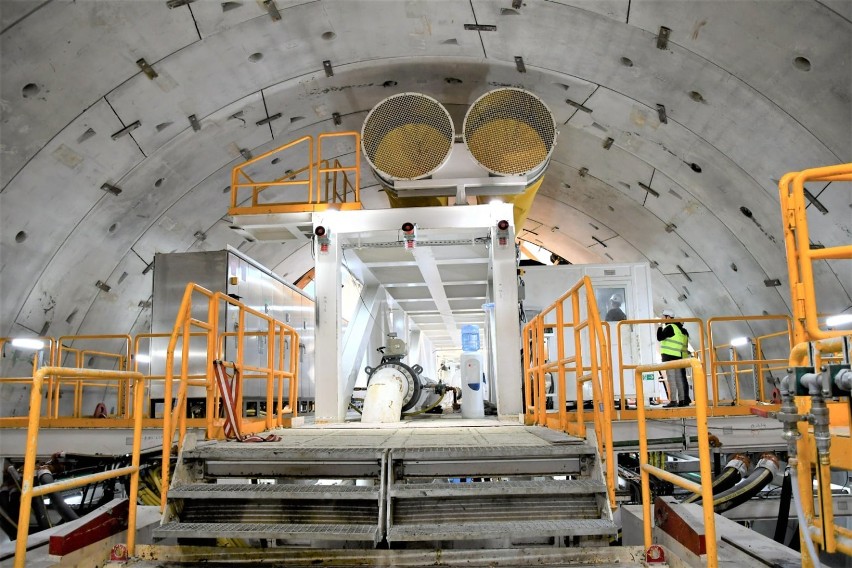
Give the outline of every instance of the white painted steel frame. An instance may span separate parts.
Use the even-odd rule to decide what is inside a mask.
[[[340,212],[330,211],[313,214],[313,227],[324,226],[330,235],[327,253],[316,253],[315,285],[316,305],[316,335],[318,352],[323,354],[316,359],[316,422],[343,422],[348,401],[347,384],[341,377],[341,290],[340,266],[344,241],[377,231],[396,231],[405,222],[412,222],[425,229],[441,229],[451,236],[453,229],[464,230],[479,228],[487,229],[493,238],[490,248],[495,308],[494,314],[497,331],[492,348],[496,354],[496,366],[491,381],[496,390],[498,415],[513,419],[522,411],[521,386],[520,332],[517,307],[518,297],[512,204],[500,204],[475,206],[435,207]],[[496,246],[496,222],[503,218],[511,222],[506,246]]]

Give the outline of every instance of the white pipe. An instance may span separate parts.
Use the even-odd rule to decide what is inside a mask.
[[[370,379],[364,401],[361,422],[367,424],[400,422],[404,396],[407,384],[404,377],[395,369],[388,367],[383,367],[374,372]]]
[[[808,524],[805,518],[801,500],[796,470],[794,467],[789,468],[791,480],[793,496],[797,516],[799,525],[799,531],[805,541],[806,546],[814,564],[815,568],[821,568],[818,556],[814,548],[814,545],[808,529]]]

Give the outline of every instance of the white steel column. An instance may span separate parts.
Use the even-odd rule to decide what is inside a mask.
[[[361,293],[362,301],[353,320],[348,323],[341,359],[341,376],[345,377],[342,395],[338,401],[338,414],[345,417],[351,397],[373,333],[373,329],[380,314],[380,309],[385,295],[384,288],[379,285],[364,287]]]
[[[313,245],[315,252],[315,267],[316,353],[322,354],[315,359],[315,379],[316,407],[315,414],[317,423],[341,422],[345,420],[346,405],[342,405],[343,392],[345,388],[345,381],[341,381],[341,336],[340,332],[341,304],[341,249],[336,226],[328,216],[319,220],[315,215],[314,228],[322,224],[330,233],[327,253],[320,252],[320,245],[315,241]]]
[[[506,218],[510,224],[505,246],[499,246],[496,224],[492,225],[491,236],[492,273],[493,281],[495,333],[494,344],[496,351],[494,377],[491,383],[496,390],[496,398],[498,417],[515,420],[523,410],[521,391],[522,379],[520,344],[517,273],[513,218],[511,205],[506,205],[508,212]]]

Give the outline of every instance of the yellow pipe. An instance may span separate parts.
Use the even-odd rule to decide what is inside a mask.
[[[848,556],[852,556],[852,539],[840,532],[841,527],[834,527],[836,534],[832,536],[836,539],[836,551]],[[811,526],[810,525],[809,530],[811,538],[818,542],[822,540],[822,531],[819,527]],[[803,567],[805,566],[805,555],[802,555]]]

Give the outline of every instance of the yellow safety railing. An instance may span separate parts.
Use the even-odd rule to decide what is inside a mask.
[[[251,366],[245,364],[241,366],[225,361],[224,366],[231,368],[239,368],[241,381],[261,379],[267,381],[267,389],[272,381],[269,380],[271,368],[272,377],[278,385],[277,398],[273,407],[273,412],[277,412],[277,408],[282,408],[282,413],[291,413],[296,417],[298,409],[293,406],[298,396],[298,385],[295,373],[284,369],[298,366],[298,343],[294,346],[289,344],[294,338],[289,336],[289,332],[281,333],[276,328],[275,335],[278,358],[274,368]],[[230,338],[240,342],[239,332],[226,332],[219,334],[219,353],[226,353],[226,341]],[[243,335],[243,341],[250,337],[267,337],[267,332],[261,331],[250,332],[246,331]],[[238,393],[238,399],[235,404],[238,408],[242,408],[243,392],[242,387]],[[286,404],[284,404],[284,384],[285,380],[288,384]],[[284,355],[289,351],[294,360],[285,362]],[[218,395],[214,402],[214,408],[219,408]],[[279,413],[278,426],[282,426],[283,422]],[[244,354],[244,347],[239,352]],[[298,334],[295,338],[298,342]],[[267,414],[270,412],[267,406]]]
[[[86,362],[93,358],[110,361],[116,366],[116,370],[129,370],[131,336],[124,334],[92,334],[90,335],[63,336],[58,339],[58,345],[56,365],[62,367],[85,368],[90,366]],[[127,393],[129,389],[129,382],[95,381],[86,381],[79,379],[68,381],[57,380],[55,384],[55,392],[52,398],[54,403],[50,416],[52,418],[58,418],[60,414],[60,392],[64,382],[70,382],[74,388],[73,395],[72,418],[83,418],[83,393],[85,388],[115,388],[117,393],[116,410],[117,414],[129,418],[129,408],[127,404]],[[108,351],[97,349],[84,349],[71,347],[69,343],[82,342],[91,344],[120,343],[118,350]],[[69,366],[65,364],[66,355],[72,355],[73,359]]]
[[[144,392],[144,376],[136,372],[57,367],[43,367],[35,372],[32,379],[25,459],[23,471],[14,564],[15,568],[23,568],[26,563],[26,556],[32,499],[38,497],[118,477],[130,475],[129,511],[128,515],[127,544],[129,554],[133,556],[135,549],[137,500],[138,492]],[[130,380],[134,382],[134,396],[133,415],[134,427],[132,453],[130,466],[64,480],[34,487],[33,483],[35,471],[44,380],[46,375],[82,379],[87,378],[122,381]]]
[[[794,344],[839,336],[850,333],[848,331],[822,330],[819,326],[813,272],[813,262],[819,260],[852,259],[852,244],[846,244],[821,248],[811,248],[807,219],[806,208],[809,202],[805,194],[804,183],[812,181],[852,181],[852,163],[816,168],[785,174],[779,182],[780,198],[794,321]]]
[[[33,375],[40,367],[51,366],[55,366],[56,354],[56,340],[50,337],[40,336],[40,337],[25,338],[34,342],[41,342],[43,346],[39,348],[34,347],[26,348],[26,351],[32,353],[31,369],[30,374],[25,376],[13,377],[0,377],[0,384],[14,384],[31,385]],[[46,392],[47,395],[46,414],[49,418],[52,404],[54,377],[49,374],[46,378],[47,387]],[[7,343],[15,349],[13,343],[16,338],[8,337],[0,337],[0,352],[5,357],[5,351]],[[25,418],[9,417],[0,417],[0,426],[7,422],[26,420]],[[47,357],[41,360],[37,353],[47,350]]]
[[[658,319],[631,319],[619,321],[616,325],[616,334],[618,362],[618,373],[621,396],[617,415],[617,419],[626,420],[636,420],[636,411],[628,408],[626,392],[625,377],[630,376],[640,364],[636,363],[630,364],[625,361],[624,350],[622,339],[625,335],[622,330],[627,326],[631,328],[638,325],[657,326],[673,322],[688,323],[696,324],[698,331],[698,349],[695,354],[701,359],[705,350],[706,340],[703,321],[697,318],[677,318],[664,320]],[[653,418],[664,418],[681,417],[692,414],[692,409],[685,407],[655,410],[648,411]],[[615,400],[610,400],[608,404],[613,405]],[[637,408],[640,400],[637,393]]]
[[[360,204],[360,134],[356,132],[332,132],[320,134],[317,139],[317,154],[320,161],[320,166],[317,171],[318,177],[316,202],[321,203],[348,204]],[[352,166],[343,166],[336,157],[332,165],[328,165],[329,160],[323,160],[322,141],[339,137],[353,137],[356,155],[355,162]],[[320,185],[324,181],[324,195],[320,195]],[[349,178],[350,173],[355,180]],[[352,195],[352,200],[347,199]]]
[[[718,566],[714,505],[709,437],[708,432],[708,403],[707,382],[702,364],[698,359],[690,358],[653,365],[640,365],[634,369],[637,392],[637,409],[642,500],[644,544],[646,551],[652,546],[652,530],[654,517],[651,510],[650,475],[671,483],[694,493],[702,495],[702,501],[707,558],[706,563],[707,568],[714,568]],[[694,391],[696,399],[695,413],[698,437],[701,485],[660,468],[649,464],[645,405],[643,388],[642,373],[678,369],[691,368],[694,381]]]
[[[224,346],[219,316],[221,303],[230,308],[229,317],[236,316],[235,357],[231,366],[239,370],[261,375],[266,378],[266,416],[252,419],[242,416],[242,385],[238,385],[238,394],[235,405],[237,428],[242,435],[285,426],[284,414],[297,415],[299,336],[294,329],[266,314],[253,309],[221,292],[212,292],[191,282],[186,287],[166,353],[164,400],[162,470],[161,484],[162,506],[165,510],[169,481],[169,466],[175,434],[178,433],[177,449],[179,453],[186,435],[187,425],[186,409],[189,378],[190,341],[196,328],[206,334],[207,414],[207,438],[222,437],[224,419],[219,419],[217,387],[214,378],[213,361],[224,357],[219,345]],[[267,359],[265,367],[246,365],[244,358],[246,337],[264,335],[267,342]],[[247,330],[246,325],[247,315],[266,326],[265,330]],[[283,403],[283,383],[289,380],[289,403],[286,409]],[[180,346],[180,369],[175,370],[175,354]],[[197,319],[193,314],[206,311],[206,320]],[[285,362],[284,353],[289,342],[289,358]],[[178,381],[178,393],[173,396],[174,381]],[[200,298],[201,302],[194,302],[194,298]]]
[[[709,371],[714,389],[714,404],[723,404],[728,401],[719,401],[718,394],[719,377],[727,372],[731,373],[734,379],[733,398],[732,403],[753,404],[758,401],[767,401],[765,389],[765,375],[772,371],[786,372],[787,360],[779,358],[767,359],[763,357],[765,343],[773,339],[787,340],[777,349],[786,354],[790,351],[792,338],[792,319],[785,315],[751,315],[749,316],[714,317],[707,320],[707,332],[710,339],[709,362]],[[723,324],[738,323],[747,324],[754,321],[770,322],[775,321],[784,324],[785,330],[749,338],[753,347],[754,357],[741,358],[735,346],[722,342],[717,343],[714,329]],[[751,375],[757,387],[754,399],[744,399],[740,395],[740,378],[742,374]],[[723,349],[729,351],[731,359],[721,359],[718,352]]]
[[[612,382],[608,337],[600,318],[590,278],[586,276],[548,307],[526,324],[523,331],[524,363],[525,421],[565,432],[580,437],[586,438],[586,419],[593,419],[597,445],[603,462],[610,506],[615,508],[615,491],[616,479],[612,432],[611,392]],[[568,375],[572,375],[576,382],[576,412],[570,413],[566,409]],[[546,376],[556,373],[554,411],[547,412]],[[553,330],[556,343],[556,359],[549,362],[545,344],[545,330]],[[588,418],[584,406],[584,383],[590,383],[592,388],[593,410]],[[573,355],[567,356],[566,341],[572,341]]]
[[[332,206],[343,210],[360,209],[360,133],[354,131],[323,133],[318,136],[315,145],[313,136],[304,136],[251,159],[233,168],[231,179],[230,215],[268,214],[319,211]],[[339,158],[325,158],[323,152],[323,141],[334,138],[349,138],[351,142],[354,165],[342,165]],[[259,175],[270,178],[261,172],[285,158],[292,157],[304,166],[297,170],[286,170],[283,175],[273,176],[269,179],[254,179]],[[270,188],[286,189],[301,186],[304,190],[301,194],[298,190],[284,195],[274,193]],[[242,189],[251,189],[251,197],[246,205],[240,205],[244,201]],[[249,171],[259,171],[252,176]]]
[[[146,417],[154,419],[155,415],[152,403],[151,391],[154,384],[159,382],[165,385],[165,374],[152,374],[151,362],[141,362],[140,358],[143,342],[150,342],[156,339],[167,339],[171,338],[171,333],[143,333],[136,335],[133,339],[133,345],[132,358],[134,371],[140,371],[140,365],[146,365],[148,372],[144,373],[147,385],[146,392]],[[207,387],[207,373],[199,373],[193,374],[189,373],[187,377],[188,386]],[[206,427],[206,420],[200,419],[188,419],[191,426],[198,427]],[[199,338],[207,336],[205,332],[191,332],[190,338],[195,337]],[[155,423],[157,427],[162,427],[162,421]]]

